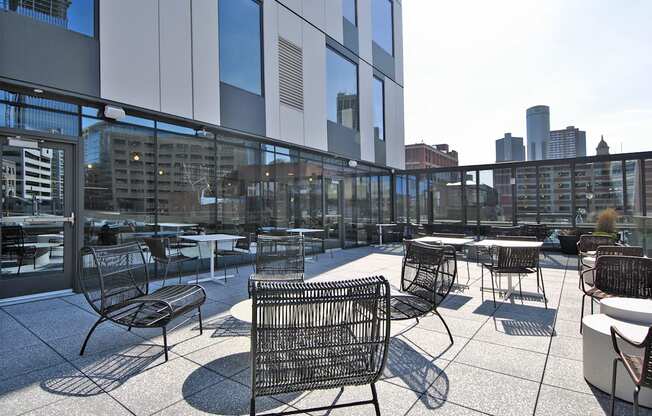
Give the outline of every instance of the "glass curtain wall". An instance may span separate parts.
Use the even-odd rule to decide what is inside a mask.
[[[480,219],[482,224],[512,225],[513,221],[513,215],[512,178],[512,168],[504,169],[484,170],[479,172],[480,186],[479,184],[480,198]]]
[[[539,188],[539,215],[541,223],[552,224],[571,225],[575,214],[572,210],[571,172],[569,164],[553,165],[539,166],[538,170]]]
[[[516,198],[517,220],[517,224],[524,224],[529,223],[533,224],[538,222],[537,187],[538,180],[537,177],[537,169],[535,165],[528,167],[516,167]]]
[[[623,173],[621,160],[580,164],[575,165],[575,185],[576,225],[580,226],[585,225],[593,227],[600,212],[608,208],[614,208],[621,217],[625,214],[624,205]]]
[[[432,215],[434,223],[459,223],[463,221],[463,211],[461,188],[461,176],[460,172],[454,171],[449,172],[436,172],[431,175],[432,203]]]

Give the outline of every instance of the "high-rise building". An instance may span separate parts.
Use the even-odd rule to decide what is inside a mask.
[[[411,144],[405,146],[405,163],[407,169],[421,169],[437,167],[447,167],[458,166],[458,152],[450,149],[448,144],[442,144],[430,145],[423,143]]]
[[[546,159],[548,145],[550,138],[550,110],[548,106],[543,105],[539,105],[527,109],[526,113],[527,135],[527,160],[541,160]]]
[[[610,154],[609,149],[609,147],[605,140],[603,136],[601,136],[601,139],[596,149],[596,155],[608,155]]]
[[[496,140],[496,162],[519,161],[525,161],[525,149],[522,137],[515,137],[510,133],[505,133],[503,138]]]
[[[586,156],[586,133],[573,126],[569,126],[565,129],[550,131],[550,139],[547,151],[547,159],[553,159],[572,158]]]

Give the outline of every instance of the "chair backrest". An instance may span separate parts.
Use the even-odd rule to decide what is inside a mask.
[[[401,279],[401,289],[410,294],[418,297],[436,306],[447,296],[451,289],[454,282],[454,275],[443,272],[442,265],[445,259],[446,255],[450,253],[451,246],[436,245],[424,243],[412,240],[405,240],[405,255],[403,261]],[[454,254],[454,247],[452,251]]]
[[[537,241],[544,241],[549,236],[549,232],[546,224],[524,224],[522,230],[522,234],[525,236],[534,236]]]
[[[539,265],[539,247],[505,247],[499,246],[497,249],[497,259],[496,263],[498,268],[502,270],[536,269]]]
[[[597,236],[589,234],[585,234],[580,236],[578,243],[578,248],[579,252],[584,253],[591,251],[596,251],[599,246],[606,245],[613,245],[614,241],[614,238],[607,236]]]
[[[120,245],[112,246],[83,247],[81,251],[81,271],[79,279],[80,287],[91,306],[101,315],[105,315],[114,308],[120,306],[126,301],[147,294],[149,281],[148,271],[143,251],[139,243],[133,242]]]
[[[150,253],[155,259],[164,261],[168,259],[167,250],[168,245],[169,246],[169,238],[154,237],[152,238],[144,238],[145,243],[149,249]]]
[[[3,254],[8,253],[13,253],[24,248],[24,231],[21,225],[5,225],[0,228],[2,228],[1,236],[2,242],[2,248]]]
[[[235,247],[235,248],[249,251],[252,239],[252,237],[251,233],[245,233],[244,236],[246,238],[236,240]]]
[[[503,240],[522,241],[537,241],[537,238],[534,236],[524,236],[504,235],[499,235],[494,238],[497,240]]]
[[[287,236],[288,234],[287,230],[283,229],[272,229],[269,231],[269,235],[274,236]]]
[[[256,249],[256,274],[268,274],[272,275],[287,274],[303,274],[305,269],[304,260],[304,242],[302,237],[298,236],[286,236],[280,237],[261,235],[258,238]]]
[[[643,362],[643,366],[640,380],[639,380],[638,384],[644,387],[652,388],[652,326],[650,326],[646,337],[643,342],[644,346]]]
[[[519,236],[523,234],[523,227],[519,226],[507,226],[503,227],[493,226],[492,225],[490,233],[495,236],[499,235],[508,236],[506,235],[513,236]]]
[[[643,247],[635,246],[619,246],[607,245],[597,246],[596,253],[596,257],[604,255],[619,255],[637,257],[643,257],[645,254]]]
[[[256,282],[252,290],[251,363],[253,397],[307,390],[336,388],[351,385],[369,384],[378,380],[386,362],[390,331],[389,317],[386,313],[390,307],[390,292],[388,282],[382,277],[369,277],[360,279],[332,282],[294,282],[266,281]]]
[[[644,257],[637,257],[617,255],[603,255],[596,258],[594,277],[594,286],[598,289],[608,294],[616,296],[638,298],[648,298],[652,297],[652,259]]]

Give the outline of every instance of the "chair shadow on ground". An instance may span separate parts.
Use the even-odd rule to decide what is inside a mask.
[[[105,356],[97,356],[95,360],[91,358],[87,363],[82,361],[78,365],[82,371],[77,371],[73,374],[54,377],[41,381],[41,389],[57,395],[83,397],[96,395],[114,390],[122,385],[134,376],[158,366],[167,364],[163,361],[164,352],[162,346],[151,344],[142,344]]]
[[[448,379],[444,371],[434,363],[436,359],[448,350],[450,346],[444,350],[436,357],[430,359],[420,352],[415,349],[407,342],[399,338],[392,338],[389,346],[387,362],[381,380],[394,384],[403,385],[414,391],[421,392],[425,392],[433,383],[437,383],[437,392],[439,397],[434,397],[430,394],[421,395],[420,399],[428,409],[436,409],[441,407],[447,396],[449,387]]]
[[[238,415],[249,414],[250,402],[250,381],[249,377],[242,381],[246,385],[230,381],[219,383],[214,387],[220,391],[220,395],[210,395],[210,387],[204,393],[196,391],[196,386],[202,384],[207,375],[205,369],[199,368],[189,375],[184,382],[182,389],[184,400],[192,407],[203,412],[222,415]],[[285,407],[284,403],[289,403],[300,397],[304,392],[296,392],[294,393],[282,394],[274,397],[282,401],[282,403],[269,397],[261,397],[256,399],[256,413],[264,412]],[[231,367],[233,362],[249,362],[250,355],[247,351],[222,357],[205,365],[210,368],[218,368]],[[241,374],[249,374],[248,369]]]
[[[440,308],[451,310],[458,310],[464,306],[467,303],[473,299],[473,297],[451,292],[446,298],[445,301],[440,304],[439,307]]]
[[[251,330],[251,325],[247,322],[242,321],[230,315],[226,315],[224,316],[220,316],[204,322],[203,327],[204,331],[211,331],[213,332],[209,335],[214,338],[225,337],[233,337],[250,336]]]

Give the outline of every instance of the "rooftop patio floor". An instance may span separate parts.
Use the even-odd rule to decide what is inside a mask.
[[[97,317],[81,294],[0,308],[0,415],[35,414],[87,415],[92,414],[213,414],[236,415],[249,413],[249,325],[230,316],[230,306],[247,298],[246,280],[253,268],[241,265],[239,275],[224,284],[203,283],[209,298],[203,308],[204,332],[201,336],[195,320],[169,333],[170,360],[164,364],[160,329],[127,331],[110,323],[102,324],[90,340],[85,356],[78,355],[81,342]],[[393,322],[388,362],[378,389],[381,411],[385,415],[443,414],[448,415],[599,415],[607,413],[609,396],[588,385],[582,377],[582,340],[579,333],[580,301],[576,258],[547,253],[542,263],[549,309],[535,296],[498,301],[498,308],[494,308],[490,292],[481,293],[480,268],[471,263],[468,276],[465,262],[459,262],[460,283],[470,285],[452,294],[440,308],[456,340],[451,347],[444,326],[436,316],[423,317],[416,326],[414,321]],[[321,254],[315,263],[306,263],[307,279],[344,279],[383,274],[395,287],[399,287],[401,267],[401,247],[366,247]],[[320,406],[371,397],[368,386],[306,392],[256,400],[259,412]],[[333,410],[330,414],[373,414],[373,406]],[[523,291],[536,292],[536,278],[528,277],[523,282]],[[617,414],[631,414],[631,405],[617,401]],[[643,407],[640,414],[652,414]]]

